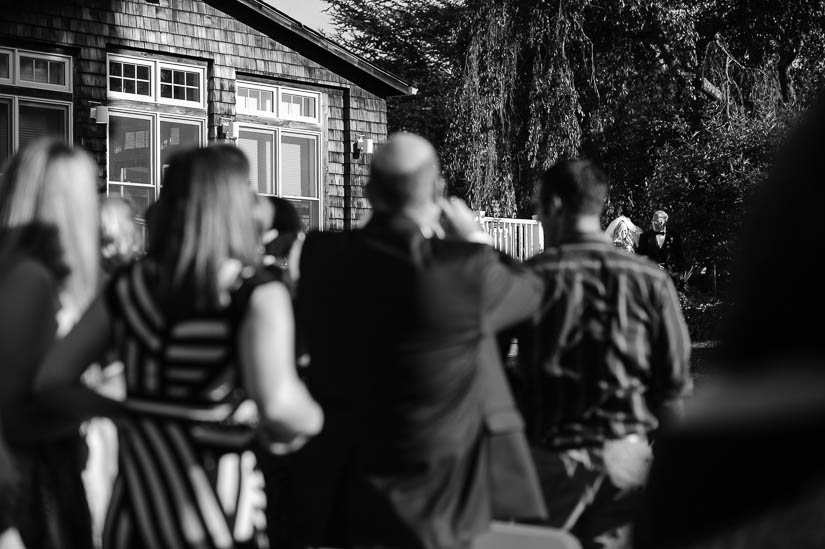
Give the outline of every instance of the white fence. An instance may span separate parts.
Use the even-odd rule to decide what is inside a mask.
[[[493,247],[521,261],[525,260],[544,250],[543,233],[541,224],[535,220],[500,218],[494,218],[479,216],[479,222],[489,237]]]

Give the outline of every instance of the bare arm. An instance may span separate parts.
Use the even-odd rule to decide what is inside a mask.
[[[239,334],[239,351],[245,389],[258,405],[265,434],[277,442],[289,442],[297,438],[312,436],[320,432],[323,422],[323,414],[319,405],[312,399],[303,383],[298,378],[295,366],[294,335],[294,323],[290,296],[286,287],[280,282],[273,282],[258,287],[252,293],[246,315],[242,322]]]
[[[46,356],[35,379],[35,389],[41,403],[60,410],[79,419],[97,416],[115,416],[123,410],[121,403],[105,397],[86,387],[80,382],[81,376],[88,366],[100,359],[111,343],[111,319],[103,297],[99,296],[92,304],[78,323],[66,337],[56,343]]]

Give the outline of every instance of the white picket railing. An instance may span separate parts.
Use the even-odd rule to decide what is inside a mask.
[[[544,247],[542,226],[539,221],[533,220],[485,217],[480,214],[479,222],[490,238],[490,242],[493,247],[519,260],[523,261],[543,251]]]

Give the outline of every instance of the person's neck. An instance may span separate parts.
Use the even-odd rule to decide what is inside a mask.
[[[555,234],[549,234],[545,229],[545,244],[555,245],[559,244],[576,236],[592,236],[601,235],[602,231],[599,216],[595,215],[578,215],[564,218]]]

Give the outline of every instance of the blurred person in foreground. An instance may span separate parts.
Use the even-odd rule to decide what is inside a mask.
[[[83,425],[89,454],[83,476],[92,516],[93,533],[95,546],[99,547],[102,543],[102,534],[106,512],[117,472],[118,453],[117,446],[117,430],[115,424],[107,418],[92,418]],[[130,202],[118,196],[104,196],[99,200],[101,280],[105,283],[116,271],[129,265],[141,255],[139,230]],[[84,383],[98,392],[117,400],[123,400],[125,396],[123,372],[123,363],[114,357],[110,360],[104,356],[101,362],[90,367],[83,374]]]
[[[25,549],[19,532],[14,525],[14,519],[12,508],[16,488],[15,469],[12,462],[11,454],[6,445],[2,430],[2,422],[0,422],[0,549]]]
[[[544,280],[546,288],[538,318],[519,335],[523,411],[552,526],[567,529],[577,536],[585,549],[601,547],[629,547],[629,525],[639,500],[651,454],[648,435],[677,411],[691,384],[688,365],[690,343],[673,283],[667,273],[654,264],[613,245],[599,225],[608,183],[603,172],[587,160],[566,160],[557,164],[542,175],[539,191],[539,217],[545,234],[545,252],[529,260],[527,265]]]
[[[290,451],[319,431],[324,416],[296,376],[293,347],[293,321],[288,290],[258,266],[257,241],[253,217],[254,196],[248,187],[249,165],[240,149],[222,145],[178,153],[165,172],[163,189],[152,214],[148,255],[113,276],[74,330],[47,355],[35,383],[42,400],[59,409],[117,417],[119,436],[119,466],[103,532],[103,548],[266,546],[262,483],[252,448],[256,435],[271,443],[273,451]],[[127,397],[122,403],[109,400],[77,384],[83,369],[113,347],[124,364]]]
[[[411,133],[394,134],[373,156],[367,192],[374,214],[365,228],[345,233],[310,233],[302,249],[298,295],[299,320],[304,320],[311,358],[308,385],[325,410],[328,421],[322,434],[290,458],[285,521],[291,528],[284,546],[385,547],[439,549],[469,547],[475,536],[487,529],[492,519],[543,518],[541,496],[520,421],[505,381],[495,341],[496,332],[535,313],[543,290],[538,278],[505,260],[486,243],[486,237],[468,207],[457,199],[446,202],[436,152],[428,141]],[[450,239],[439,239],[441,214]]]
[[[81,419],[70,411],[58,413],[37,404],[34,398],[34,381],[38,366],[49,348],[72,327],[91,301],[97,288],[99,263],[98,258],[97,169],[89,155],[58,140],[46,138],[35,142],[18,152],[8,166],[0,184],[0,352],[0,411],[16,474],[17,487],[12,505],[14,522],[28,548],[90,548],[92,544],[91,520],[81,475],[87,451],[79,430]]]
[[[760,191],[742,233],[734,308],[712,377],[686,407],[684,421],[657,442],[657,459],[651,473],[648,502],[639,522],[637,544],[640,549],[734,548],[765,549],[811,549],[825,547],[825,446],[820,442],[825,428],[825,341],[822,317],[825,306],[825,288],[818,256],[810,252],[825,243],[825,154],[825,105],[823,97],[787,142],[765,186]]]

